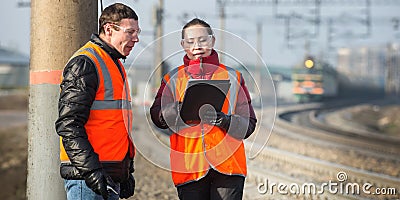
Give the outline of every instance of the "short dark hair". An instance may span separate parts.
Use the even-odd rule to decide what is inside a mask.
[[[211,26],[206,22],[198,18],[195,18],[193,19],[187,23],[186,23],[182,29],[182,39],[184,39],[184,33],[185,29],[191,26],[198,25],[200,25],[208,29],[207,30],[207,31],[211,36],[213,33]]]
[[[120,21],[123,19],[131,19],[138,20],[138,17],[134,10],[128,6],[125,5],[121,3],[116,3],[107,7],[103,10],[101,15],[99,19],[99,34],[104,33],[104,25],[108,23],[111,23],[119,25]]]

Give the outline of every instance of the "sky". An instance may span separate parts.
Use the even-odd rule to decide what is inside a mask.
[[[339,5],[321,5],[321,25],[318,30],[307,20],[313,17],[313,6],[280,6],[274,11],[280,15],[293,16],[290,21],[290,29],[293,34],[300,35],[307,31],[311,33],[317,30],[319,34],[307,37],[299,37],[292,39],[288,42],[285,38],[286,32],[285,19],[277,19],[274,15],[273,6],[260,4],[256,5],[235,4],[227,4],[225,8],[227,17],[224,32],[225,47],[224,52],[243,63],[257,63],[257,48],[261,50],[261,58],[266,65],[291,67],[297,63],[301,62],[307,52],[325,59],[334,65],[337,48],[344,47],[377,46],[385,46],[388,42],[400,42],[400,29],[394,29],[393,17],[399,19],[400,2],[396,5],[373,5],[376,0],[372,0],[371,20],[372,28],[370,37],[364,38],[360,36],[368,30],[362,23],[366,10],[363,0],[352,0],[359,4]],[[170,1],[164,0],[164,32],[167,36],[164,40],[164,58],[180,63],[182,52],[172,56],[174,50],[179,51],[180,31],[184,23],[195,17],[201,18],[208,22],[216,31],[216,33],[221,33],[218,6],[215,0],[190,1],[184,0],[176,0]],[[30,44],[29,40],[30,26],[30,8],[16,6],[20,0],[4,0],[0,8],[0,25],[2,29],[0,33],[0,46],[18,51],[29,56]],[[142,54],[147,48],[151,48],[155,38],[153,36],[154,27],[153,10],[159,0],[126,0],[121,2],[131,6],[139,16],[139,23],[143,31],[140,37],[141,42],[135,48],[128,59],[137,59],[144,63],[152,60],[151,56]],[[328,32],[335,32],[334,42],[328,43]],[[261,37],[257,37],[257,23],[261,24],[262,30]],[[111,0],[103,0],[104,7],[117,1]],[[328,18],[335,19],[329,31]],[[219,48],[220,35],[216,34],[217,41],[216,48]],[[263,45],[258,46],[259,42]]]

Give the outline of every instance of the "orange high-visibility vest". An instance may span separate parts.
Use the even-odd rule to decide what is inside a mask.
[[[246,163],[245,151],[243,142],[230,136],[224,131],[218,127],[206,124],[200,124],[192,127],[185,127],[170,136],[170,161],[173,181],[176,186],[182,185],[189,182],[198,180],[205,176],[211,167],[220,172],[229,175],[239,175],[246,176],[247,172]],[[213,80],[230,79],[231,85],[222,108],[222,112],[229,115],[234,114],[241,80],[241,75],[238,71],[220,64],[219,68],[215,71],[211,79]],[[174,96],[175,100],[182,102],[187,83],[190,78],[185,72],[184,66],[182,65],[163,77],[167,87],[169,87]]]
[[[119,67],[121,66],[123,74],[120,71],[109,54],[105,52],[102,48],[89,41],[73,55],[71,59],[77,56],[82,55],[86,56],[92,60],[95,65],[99,80],[99,84],[94,101],[91,107],[89,117],[85,127],[88,139],[94,150],[99,156],[99,161],[122,161],[129,151],[131,159],[133,158],[135,151],[131,137],[132,123],[132,113],[130,93],[129,87],[125,71],[121,62],[118,60]],[[60,160],[63,162],[70,162],[62,143],[62,139],[60,136]]]

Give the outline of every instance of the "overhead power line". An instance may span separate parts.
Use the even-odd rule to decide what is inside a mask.
[[[343,6],[353,6],[364,5],[367,0],[220,0],[226,5],[238,5],[242,4],[251,5],[251,4],[258,5],[263,4],[261,5],[272,6],[276,5],[285,6],[308,6],[313,5],[317,2],[321,3],[322,6],[330,6],[334,5]],[[387,6],[400,5],[400,1],[396,0],[370,0],[372,5],[377,6]]]

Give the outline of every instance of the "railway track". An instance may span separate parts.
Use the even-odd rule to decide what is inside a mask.
[[[319,111],[310,111],[308,119],[309,119],[312,126],[324,131],[328,133],[333,133],[337,135],[342,135],[340,143],[345,144],[348,146],[356,147],[360,148],[360,151],[364,151],[372,155],[372,154],[387,159],[392,159],[400,161],[400,138],[386,135],[378,134],[371,132],[362,131],[354,130],[352,131],[344,130],[339,127],[325,123],[324,118],[319,116],[324,115]]]
[[[358,133],[340,129],[340,127],[334,127],[323,122],[322,119],[318,119],[319,114],[323,111],[315,110],[311,110],[307,111],[301,112],[294,114],[293,113],[287,114],[283,114],[285,118],[289,117],[286,115],[296,115],[296,117],[293,117],[295,122],[282,121],[276,122],[287,130],[289,130],[294,133],[301,132],[301,137],[309,137],[316,138],[322,141],[329,141],[336,144],[342,144],[349,147],[354,148],[358,148],[362,150],[367,151],[371,153],[378,153],[389,158],[400,160],[399,154],[400,150],[400,139],[392,137],[385,137],[381,135],[370,133]]]
[[[294,199],[298,198],[325,199],[400,199],[400,178],[360,169],[360,168],[353,167],[303,155],[268,146],[253,160],[249,161],[249,173],[247,181],[247,187],[258,187],[263,184],[262,180],[268,179],[276,182],[273,183],[294,184],[315,183],[317,190],[322,190],[321,185],[327,181],[334,181],[345,186],[352,184],[358,186],[372,185],[376,189],[384,188],[393,190],[394,195],[373,195],[371,191],[335,193],[330,192],[306,194],[301,195],[297,194],[291,194],[290,198]],[[360,135],[348,132],[344,133],[337,129],[330,127],[325,128],[324,124],[317,119],[316,111],[307,111],[308,123],[314,128],[308,127],[303,127],[288,120],[288,116],[306,110],[317,109],[322,106],[318,104],[282,109],[278,112],[279,117],[275,123],[274,134],[276,134],[298,139],[301,138],[300,142],[308,142],[317,144],[328,147],[345,148],[354,150],[362,153],[366,155],[372,155],[380,159],[388,159],[399,163],[400,155],[399,143],[395,140],[390,140],[370,138],[365,135],[363,140],[360,140]],[[247,199],[273,199],[286,197],[281,195],[277,197],[270,194],[266,195],[261,195],[259,190],[255,191],[254,188],[249,188],[245,194]],[[338,179],[338,174],[346,176],[346,180]],[[321,181],[321,177],[325,177],[325,182]],[[304,116],[300,118],[307,121]],[[320,130],[312,129],[318,127]]]

